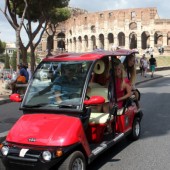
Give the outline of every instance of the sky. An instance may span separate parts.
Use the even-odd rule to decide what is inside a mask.
[[[124,9],[131,8],[139,8],[156,7],[158,11],[158,13],[161,19],[170,19],[170,1],[168,0],[70,0],[69,6],[74,7],[75,7],[87,10],[89,12],[94,12],[110,10]],[[0,12],[0,39],[1,41],[10,42],[15,42],[16,38],[15,37],[15,32],[14,30],[8,22],[1,11]],[[0,0],[0,7],[3,11],[4,9],[4,1],[6,0]],[[26,41],[26,37],[23,33],[22,36],[23,42]]]

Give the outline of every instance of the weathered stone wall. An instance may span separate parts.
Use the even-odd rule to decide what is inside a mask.
[[[70,52],[86,52],[91,51],[97,48],[108,50],[113,50],[117,47],[124,48],[138,49],[142,53],[146,48],[151,47],[154,49],[154,53],[158,51],[158,47],[163,46],[165,50],[170,48],[170,19],[160,19],[156,8],[133,8],[131,9],[113,10],[97,12],[93,13],[85,13],[77,16],[73,16],[68,20],[61,26],[64,29],[58,28],[58,30],[55,39],[54,48],[54,52],[61,48],[59,47],[57,42],[62,40],[66,43],[64,49]],[[42,51],[46,51],[46,36],[44,36],[42,40]],[[63,32],[65,36],[61,38],[56,37],[61,32]],[[166,51],[169,52],[169,50]]]

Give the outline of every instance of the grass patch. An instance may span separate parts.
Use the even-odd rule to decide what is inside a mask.
[[[170,56],[166,56],[160,55],[159,56],[155,56],[155,58],[157,62],[157,66],[159,67],[170,66]],[[138,60],[139,62],[141,57],[137,56]],[[150,57],[148,55],[147,57],[148,61]]]
[[[157,65],[158,67],[163,66],[170,66],[170,56],[159,56],[154,58],[157,60]]]

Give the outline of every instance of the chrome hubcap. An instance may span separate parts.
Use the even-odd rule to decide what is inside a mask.
[[[73,162],[72,170],[83,170],[83,163],[82,159],[78,158]]]
[[[140,127],[138,122],[136,122],[135,129],[136,136],[138,136],[140,132]]]

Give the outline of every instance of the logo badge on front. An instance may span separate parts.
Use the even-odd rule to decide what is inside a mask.
[[[37,140],[34,138],[29,138],[28,141],[31,142],[35,142]]]

